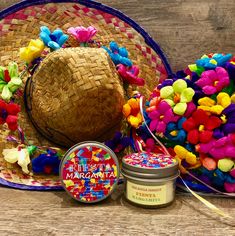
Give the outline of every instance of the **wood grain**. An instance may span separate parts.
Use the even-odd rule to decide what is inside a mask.
[[[222,198],[206,198],[216,205],[233,216],[233,220],[220,219],[212,213],[193,197],[177,195],[176,200],[172,205],[166,208],[151,210],[142,209],[129,205],[122,196],[122,186],[105,202],[90,206],[80,204],[71,199],[65,192],[35,192],[15,190],[2,187],[0,191],[1,204],[0,211],[0,235],[41,235],[161,235],[200,235],[235,235],[235,200]],[[143,26],[161,46],[169,59],[173,70],[181,69],[204,53],[211,52],[235,52],[235,0],[200,0],[196,1],[184,0],[150,0],[146,1],[132,0],[121,1],[117,0],[102,0],[101,2],[124,12]],[[18,0],[1,0],[0,9],[10,5]]]

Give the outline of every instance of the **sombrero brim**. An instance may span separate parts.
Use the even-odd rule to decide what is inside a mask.
[[[98,33],[96,37],[103,45],[108,45],[110,41],[115,41],[120,45],[126,47],[129,52],[131,60],[140,67],[140,77],[145,78],[146,85],[141,91],[152,89],[158,84],[159,80],[162,80],[172,75],[170,67],[162,51],[157,43],[136,23],[131,19],[119,11],[102,4],[93,1],[55,0],[34,0],[32,1],[23,1],[0,12],[0,30],[1,40],[0,51],[1,65],[5,66],[11,61],[16,61],[23,69],[23,63],[20,61],[18,53],[20,47],[27,46],[29,40],[38,38],[40,25],[45,25],[52,29],[60,28],[66,31],[70,26],[83,26],[87,27],[91,25],[98,29]],[[9,143],[6,139],[10,132],[2,127],[0,137],[0,184],[16,188],[34,190],[43,190],[60,189],[61,185],[58,176],[32,175],[24,175],[19,167],[5,162],[2,155],[3,149],[14,147],[14,143]],[[20,125],[23,130],[30,143],[41,146],[54,146],[50,143],[36,131],[25,112],[23,98],[21,104]]]

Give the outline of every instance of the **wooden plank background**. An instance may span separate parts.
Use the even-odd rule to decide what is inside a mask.
[[[166,208],[151,210],[142,209],[130,205],[123,199],[121,187],[108,201],[96,205],[90,206],[79,204],[62,191],[54,192],[34,192],[0,188],[0,235],[86,235],[187,235],[207,235],[235,235],[235,200],[222,198],[208,198],[211,202],[230,214],[234,217],[232,220],[222,219],[213,214],[193,197],[177,195],[176,200],[172,205]],[[230,52],[235,53],[235,0],[229,0],[145,0],[102,0],[101,2],[122,11],[135,20],[149,32],[156,41],[160,44],[168,58],[173,70],[181,69],[204,53],[215,52]],[[9,6],[18,0],[0,0],[0,9]]]

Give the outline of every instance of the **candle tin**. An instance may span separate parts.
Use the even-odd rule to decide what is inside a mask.
[[[80,143],[74,146],[67,151],[61,163],[60,168],[60,176],[62,185],[69,195],[79,202],[88,203],[93,203],[101,201],[105,199],[110,196],[113,191],[118,183],[119,175],[119,165],[118,160],[116,156],[113,151],[106,146],[101,143],[95,142],[86,142]]]
[[[178,162],[170,157],[163,154],[159,154],[142,152],[143,153],[134,153],[123,157],[122,162],[122,169],[121,171],[125,179],[125,196],[128,201],[136,205],[149,208],[161,207],[166,206],[173,202],[175,195],[175,191],[176,179],[179,175]]]

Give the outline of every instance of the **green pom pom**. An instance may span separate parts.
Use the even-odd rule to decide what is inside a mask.
[[[163,87],[160,91],[160,94],[161,98],[165,99],[168,98],[174,94],[174,91],[172,86],[165,86],[167,87]]]
[[[17,77],[18,77],[18,67],[16,63],[14,62],[10,62],[8,66],[8,70],[9,72],[10,78]]]
[[[218,162],[218,167],[221,171],[225,172],[229,172],[233,167],[234,165],[234,161],[230,159],[226,158],[222,159],[221,158]]]
[[[173,88],[175,93],[179,93],[181,94],[183,90],[187,88],[187,84],[184,80],[180,79],[179,79],[175,81],[172,86]]]
[[[37,149],[37,147],[32,145],[30,146],[28,146],[27,149],[30,155],[32,155]]]

